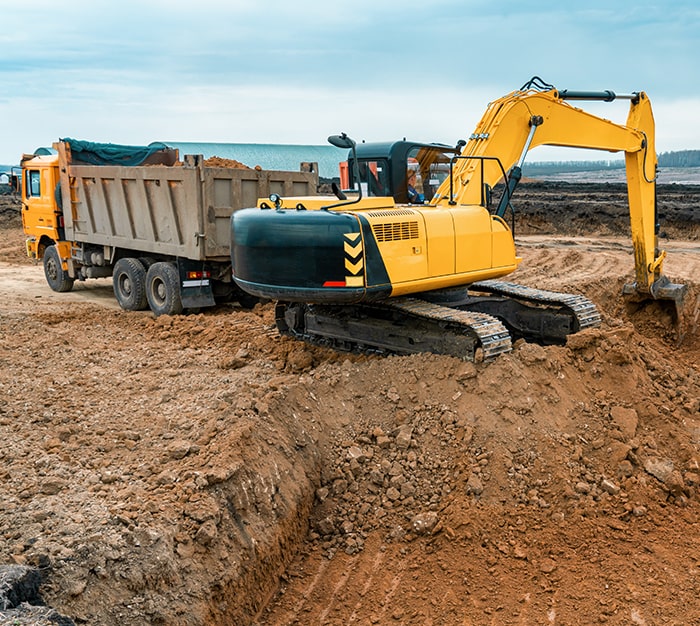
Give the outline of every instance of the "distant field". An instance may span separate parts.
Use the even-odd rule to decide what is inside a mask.
[[[535,173],[529,172],[527,176],[533,179],[545,181],[562,181],[576,183],[583,183],[626,182],[625,171],[623,167],[620,169],[556,173]],[[700,184],[700,168],[696,167],[682,168],[669,168],[659,168],[657,183],[663,184]]]

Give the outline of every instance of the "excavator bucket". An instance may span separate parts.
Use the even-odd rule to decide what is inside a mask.
[[[681,320],[687,290],[687,286],[683,284],[673,283],[665,276],[663,275],[656,279],[647,290],[639,289],[637,283],[624,284],[622,293],[630,302],[642,302],[651,300],[660,301],[669,301],[672,305],[676,321]]]

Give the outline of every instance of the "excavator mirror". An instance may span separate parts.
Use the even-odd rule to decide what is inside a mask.
[[[346,133],[341,133],[341,135],[332,135],[328,137],[328,142],[332,144],[333,146],[344,149],[354,149],[356,144],[354,140],[347,136]]]
[[[354,204],[362,201],[362,185],[360,184],[359,167],[356,150],[356,142],[344,132],[339,135],[332,135],[328,137],[328,141],[336,147],[344,149],[350,149],[352,153],[353,170],[353,174],[358,190],[358,197],[351,201],[321,207],[322,211],[332,208]]]

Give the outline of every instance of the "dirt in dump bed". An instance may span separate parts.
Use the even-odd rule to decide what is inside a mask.
[[[215,156],[209,158],[204,160],[204,165],[210,167],[217,167],[239,169],[253,169],[248,166],[234,159],[231,159]]]
[[[217,156],[212,156],[203,161],[204,166],[209,167],[213,167],[235,169],[252,169],[261,170],[261,166],[256,166],[252,168],[234,159],[230,159]],[[177,161],[174,165],[179,167],[183,166],[183,161]]]
[[[433,355],[386,357],[343,354],[277,336],[271,302],[246,312],[234,303],[193,315],[155,318],[148,312],[123,312],[115,303],[109,278],[79,284],[68,294],[50,292],[42,268],[25,258],[18,212],[0,213],[0,522],[0,562],[36,566],[44,573],[43,600],[78,624],[130,625],[451,624],[700,624],[700,537],[696,531],[700,522],[700,250],[693,220],[665,243],[667,275],[690,286],[681,327],[675,324],[671,309],[659,303],[637,306],[623,302],[619,292],[633,272],[629,237],[615,233],[600,236],[547,210],[546,233],[517,234],[518,250],[524,261],[510,279],[538,287],[581,293],[592,299],[603,314],[603,326],[574,335],[564,347],[516,343],[513,352],[486,364]],[[557,206],[580,206],[577,195],[591,192],[586,186],[554,191]]]

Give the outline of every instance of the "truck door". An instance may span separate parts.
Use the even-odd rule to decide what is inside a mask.
[[[45,236],[55,241],[60,240],[59,231],[60,211],[55,198],[55,181],[53,175],[53,167],[27,167],[24,171],[22,190],[23,207],[22,218],[25,233],[39,241]]]

